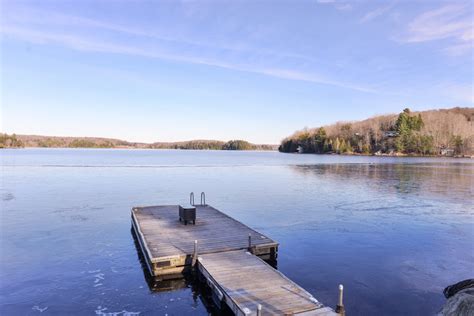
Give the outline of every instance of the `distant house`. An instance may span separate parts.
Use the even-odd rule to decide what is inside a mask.
[[[399,136],[398,132],[396,131],[385,131],[384,133],[384,137],[395,137]]]
[[[442,148],[440,151],[440,155],[447,156],[454,156],[454,151],[455,153],[454,149],[448,148]]]

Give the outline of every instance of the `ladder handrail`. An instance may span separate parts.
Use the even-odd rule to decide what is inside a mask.
[[[206,203],[205,192],[201,192],[201,205],[206,205]]]

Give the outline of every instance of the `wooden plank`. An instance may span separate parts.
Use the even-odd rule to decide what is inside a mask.
[[[198,256],[198,267],[200,272],[215,291],[222,296],[222,299],[236,315],[255,315],[258,304],[263,306],[262,312],[265,316],[269,314],[290,315],[304,313],[304,315],[314,315],[310,313],[314,311],[315,315],[337,315],[332,309],[326,308],[309,293],[259,258],[245,251],[231,251],[222,253],[202,254]]]

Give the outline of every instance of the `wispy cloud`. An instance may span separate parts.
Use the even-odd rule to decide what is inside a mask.
[[[365,86],[331,78],[315,72],[277,66],[271,63],[259,62],[248,63],[248,60],[259,60],[260,54],[267,58],[273,52],[241,48],[223,47],[185,39],[178,39],[173,37],[122,25],[118,25],[83,17],[65,15],[53,12],[24,12],[16,18],[10,18],[7,22],[3,21],[1,31],[5,37],[37,44],[51,44],[58,45],[79,51],[101,53],[117,54],[159,59],[168,61],[210,66],[239,71],[259,74],[287,80],[303,81],[318,84],[330,85],[358,91],[371,93],[376,91],[371,87]],[[314,59],[297,54],[275,54],[277,59],[286,58],[302,59],[309,63],[314,62]],[[93,30],[105,30],[128,36],[123,40],[116,36],[94,36]],[[48,16],[48,19],[41,19],[37,16]],[[245,58],[235,58],[241,55]],[[143,38],[150,39],[143,42]]]
[[[473,24],[472,13],[467,5],[461,5],[455,4],[453,5],[447,5],[440,8],[423,13],[416,17],[408,26],[407,35],[401,38],[401,42],[416,43],[440,40],[447,40],[447,47],[443,50],[454,55],[463,54],[472,50],[473,46]]]
[[[343,11],[351,10],[353,8],[351,3],[345,1],[327,0],[318,0],[316,1],[320,4],[327,5],[331,5],[338,10]]]
[[[408,25],[409,36],[405,40],[408,42],[419,42],[435,40],[447,38],[453,38],[464,41],[472,40],[472,29],[473,25],[472,18],[465,6],[457,5],[449,5],[438,9],[426,12],[415,18],[413,22]]]
[[[385,14],[391,10],[394,6],[394,4],[388,4],[390,5],[383,6],[370,11],[363,16],[360,20],[361,23],[365,23],[375,19]]]
[[[13,36],[17,39],[38,44],[55,44],[81,51],[127,55],[166,60],[170,61],[211,66],[232,70],[252,73],[264,75],[282,79],[293,80],[329,85],[370,93],[377,92],[372,88],[330,79],[311,73],[302,72],[288,69],[266,67],[225,62],[225,61],[196,56],[189,56],[165,52],[154,49],[153,50],[101,41],[75,35],[54,34],[50,33],[13,27],[3,27],[2,32],[8,36]]]
[[[25,23],[29,25],[42,25],[47,24],[54,27],[73,26],[81,28],[100,29],[134,36],[147,38],[155,40],[197,47],[201,49],[206,48],[253,54],[257,53],[262,54],[271,55],[278,58],[292,58],[299,59],[310,62],[321,62],[313,57],[295,53],[258,48],[247,48],[240,45],[234,45],[198,40],[180,36],[181,37],[167,35],[166,33],[155,30],[137,28],[132,26],[100,21],[94,19],[38,9],[24,9],[19,11],[21,14],[11,15],[12,24],[17,25]],[[8,20],[1,23],[8,26]],[[43,17],[48,16],[47,22]]]
[[[315,75],[315,74],[306,73],[295,71],[288,70],[282,69],[274,68],[272,69],[262,69],[258,70],[258,74],[259,73],[265,74],[284,79],[288,79],[318,83],[336,86],[369,93],[373,93],[377,92],[376,89],[372,88],[345,82],[337,81]],[[247,69],[248,72],[253,70]]]

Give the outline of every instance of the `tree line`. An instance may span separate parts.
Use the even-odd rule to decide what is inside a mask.
[[[327,153],[346,154],[382,154],[395,155],[399,154],[416,155],[472,155],[474,151],[474,108],[457,108],[445,110],[433,110],[414,113],[407,108],[397,115],[391,115],[377,116],[360,122],[342,122],[327,126],[311,129],[303,129],[284,139],[279,147],[280,152],[298,152],[323,154]]]
[[[212,140],[190,140],[192,141],[174,142],[159,142],[148,145],[146,148],[159,149],[170,149],[193,150],[275,150],[276,146],[271,145],[259,144],[253,144],[247,141],[243,140],[231,140],[227,142]]]
[[[17,148],[22,147],[24,146],[22,141],[21,140],[17,138],[16,134],[9,135],[5,133],[0,133],[0,148]]]
[[[53,148],[130,148],[153,149],[171,149],[194,150],[276,150],[278,146],[270,145],[253,144],[244,140],[231,140],[227,142],[212,140],[195,140],[179,142],[161,142],[149,143],[129,142],[117,139],[88,137],[61,137],[47,136],[4,134],[0,133],[0,148],[13,148],[30,147]]]

